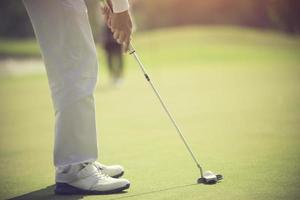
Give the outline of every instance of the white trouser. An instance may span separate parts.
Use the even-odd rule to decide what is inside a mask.
[[[83,0],[23,0],[34,28],[35,33],[40,45],[45,64],[53,101],[55,112],[55,135],[54,158],[54,163],[56,167],[92,161],[97,160],[97,136],[95,122],[95,109],[93,93],[97,80],[97,73],[98,67],[96,51],[88,19],[86,6]]]

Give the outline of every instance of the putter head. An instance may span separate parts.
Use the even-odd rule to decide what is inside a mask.
[[[206,171],[205,173],[204,171],[203,177],[199,178],[197,181],[198,184],[215,184],[224,178],[223,177],[223,176],[219,174],[217,175],[210,171]]]

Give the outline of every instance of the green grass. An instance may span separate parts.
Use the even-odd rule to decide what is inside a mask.
[[[0,55],[2,56],[25,57],[40,57],[39,47],[35,41],[36,40],[12,40],[14,39],[8,40],[7,40],[3,38],[1,39],[0,40]]]
[[[107,75],[103,65],[101,69],[100,84],[95,92],[97,107],[97,123],[99,131],[100,159],[103,163],[120,163],[126,167],[125,177],[131,181],[132,185],[128,193],[112,195],[83,197],[84,199],[175,200],[189,199],[193,200],[200,199],[247,199],[271,200],[278,199],[299,199],[300,142],[300,39],[276,32],[228,27],[185,27],[187,28],[168,29],[137,34],[135,42],[137,50],[156,84],[205,169],[222,173],[225,178],[219,185],[207,186],[194,184],[199,174],[191,159],[132,58],[128,57],[125,84],[119,89],[109,88]],[[54,120],[47,80],[44,74],[21,76],[5,76],[0,79],[1,114],[0,121],[0,189],[0,197],[4,199],[21,196],[15,199],[79,199],[82,197],[54,197],[50,187],[53,183],[54,169],[52,165],[53,126]]]

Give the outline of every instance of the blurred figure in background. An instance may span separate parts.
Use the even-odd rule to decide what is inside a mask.
[[[105,22],[106,21],[105,16],[100,16],[98,13],[102,8],[104,0],[85,0],[89,9],[89,19],[90,19],[94,37],[97,44],[104,50],[106,58],[106,63],[110,79],[111,85],[115,87],[119,87],[123,84],[124,80],[125,64],[125,58],[123,54],[124,52],[123,46],[118,43],[114,38],[113,33]],[[134,32],[136,28],[133,17],[131,11],[130,15],[132,23],[132,32]],[[131,5],[135,2],[131,0]]]
[[[108,69],[109,75],[110,76],[112,85],[116,87],[120,87],[123,83],[124,79],[123,80],[124,74],[124,63],[123,46],[118,43],[114,38],[113,34],[109,27],[105,24],[101,29],[100,33],[100,37],[99,41],[105,51],[106,57],[106,61]],[[135,25],[133,16],[131,14],[132,26],[132,31],[133,33],[136,29],[136,25]]]
[[[112,84],[117,87],[119,87],[123,82],[124,61],[123,60],[122,45],[121,45],[114,39],[113,34],[109,28],[108,29],[108,25],[103,27],[102,36],[102,40],[101,41],[106,54],[106,57],[108,69]]]

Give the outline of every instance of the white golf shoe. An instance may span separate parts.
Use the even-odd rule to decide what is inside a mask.
[[[102,164],[96,161],[96,162],[92,163],[96,166],[96,168],[102,171],[102,173],[106,174],[111,177],[116,178],[117,178],[121,177],[124,173],[124,168],[122,166],[118,165],[108,165],[110,166]]]
[[[56,177],[56,181],[55,194],[67,195],[80,194],[86,195],[95,194],[102,194],[117,193],[127,189],[130,187],[130,183],[128,180],[121,178],[122,179],[113,178],[108,175],[104,173],[95,166],[99,164],[91,163],[86,163],[88,164],[83,164],[72,166],[72,169],[69,169],[67,173],[61,172],[57,172]]]

